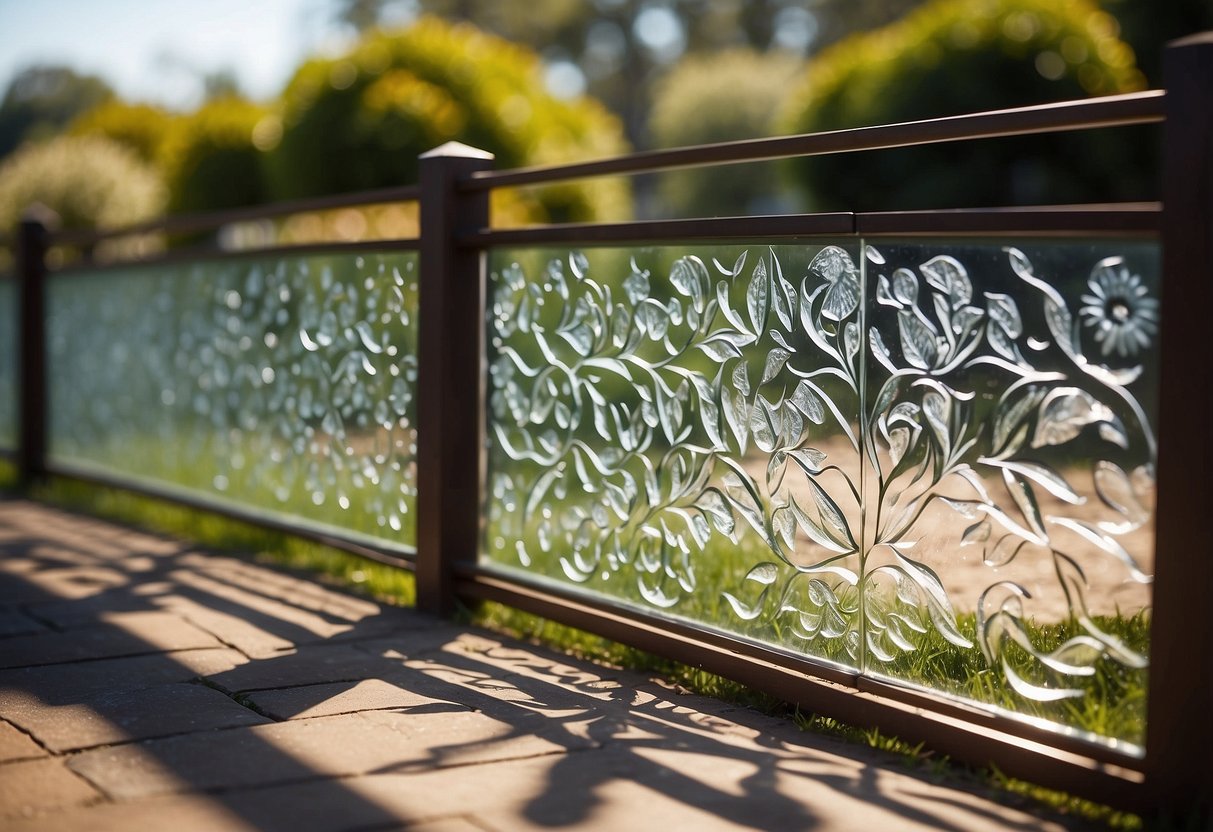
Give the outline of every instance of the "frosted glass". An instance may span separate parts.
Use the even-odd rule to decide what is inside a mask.
[[[404,254],[236,260],[177,266],[132,267],[52,277],[48,295],[51,396],[51,455],[54,460],[185,489],[246,507],[289,516],[300,522],[362,534],[395,548],[413,546],[415,380],[416,254]]]

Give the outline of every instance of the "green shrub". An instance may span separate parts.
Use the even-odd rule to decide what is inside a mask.
[[[588,99],[561,101],[544,92],[539,58],[531,51],[483,33],[468,25],[451,25],[434,18],[424,18],[401,32],[372,34],[345,57],[310,60],[300,68],[283,93],[280,140],[267,154],[269,182],[275,198],[292,198],[411,183],[417,180],[417,156],[448,140],[457,140],[495,153],[498,167],[554,163],[621,153],[626,149],[619,122],[597,103]],[[532,200],[533,218],[568,220],[617,216],[626,212],[627,190],[616,181],[593,180],[557,188],[538,189]]]
[[[26,144],[0,164],[0,228],[12,229],[27,207],[39,202],[58,213],[63,228],[108,227],[125,225],[153,217],[162,212],[165,202],[165,188],[155,170],[132,151],[112,140],[98,136],[61,136],[36,144]]]
[[[738,49],[712,54],[697,54],[682,61],[656,84],[648,125],[650,139],[656,147],[673,147],[763,137],[773,132],[773,121],[788,87],[801,70],[803,61],[787,55]],[[742,214],[776,198],[781,178],[770,164],[759,166],[732,166],[714,170],[709,174],[697,170],[671,172],[662,176],[660,191],[666,206],[678,214],[695,213],[728,215]]]
[[[167,136],[181,116],[152,105],[132,103],[111,99],[83,113],[69,125],[67,132],[72,135],[100,135],[123,144],[135,152],[146,162],[158,164]]]
[[[1137,90],[1145,85],[1131,49],[1119,39],[1117,22],[1090,0],[931,0],[897,23],[841,41],[813,60],[784,112],[781,125],[787,132],[812,132],[926,118]],[[816,208],[877,209],[951,207],[1099,199],[1141,198],[1152,180],[1148,154],[1139,135],[1058,135],[1039,138],[989,141],[798,160],[792,167]]]
[[[208,101],[197,111],[176,121],[166,135],[160,154],[160,162],[169,190],[169,208],[177,212],[214,210],[256,204],[267,200],[268,196],[264,185],[261,154],[255,140],[258,128],[267,118],[267,111],[260,106],[239,98],[227,97]]]

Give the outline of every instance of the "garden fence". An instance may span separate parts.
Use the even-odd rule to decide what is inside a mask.
[[[1165,90],[915,122],[661,151],[553,167],[494,171],[491,155],[453,144],[422,156],[418,186],[159,220],[118,230],[56,232],[32,217],[18,229],[15,280],[0,281],[0,385],[0,436],[26,482],[50,474],[127,488],[302,535],[416,572],[418,607],[448,615],[459,598],[494,600],[734,678],[812,711],[922,742],[942,753],[1129,809],[1189,811],[1213,794],[1209,517],[1213,514],[1209,313],[1213,303],[1213,34],[1174,43],[1166,54]],[[1160,203],[865,213],[849,212],[494,228],[488,218],[493,191],[602,176],[1135,125],[1161,123]],[[387,241],[199,247],[199,235],[311,212],[403,202],[417,206],[420,235]],[[152,234],[173,244],[147,254]]]

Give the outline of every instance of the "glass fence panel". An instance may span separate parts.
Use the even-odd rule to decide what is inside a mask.
[[[838,273],[843,254],[852,263],[859,250],[812,245],[714,246],[697,244],[632,250],[497,251],[491,257],[489,328],[490,388],[487,562],[537,579],[563,581],[629,605],[706,624],[854,667],[857,655],[847,629],[849,568],[840,563],[853,548],[859,521],[858,331],[837,326],[840,314],[859,304],[860,285],[855,275]],[[804,326],[805,319],[824,320],[828,335]]]
[[[559,582],[628,605],[735,633],[900,683],[919,686],[1135,751],[1142,740],[1153,541],[1152,526],[1158,276],[1157,247],[1138,244],[1045,244],[1014,249],[968,242],[860,245],[676,246],[636,249],[494,251],[490,262],[488,470],[484,564],[535,581]]]
[[[341,254],[120,268],[53,276],[48,283],[48,320],[52,460],[186,490],[307,523],[371,537],[382,547],[406,549],[414,545],[416,328],[417,288],[415,252],[356,256]]]
[[[0,277],[0,448],[15,450],[18,439],[18,377],[17,294],[17,285],[15,279]]]
[[[948,241],[883,242],[865,247],[867,337],[864,419],[868,462],[865,541],[859,609],[865,640],[865,667],[876,673],[1048,720],[1139,751],[1144,739],[1149,616],[1154,552],[1153,516],[1158,386],[1159,262],[1157,245],[1121,242],[985,245]]]

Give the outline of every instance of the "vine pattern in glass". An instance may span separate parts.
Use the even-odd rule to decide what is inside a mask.
[[[1044,703],[1083,697],[1073,680],[1091,677],[1099,666],[1146,667],[1146,654],[1100,624],[1100,615],[1129,597],[1130,614],[1149,606],[1155,443],[1148,414],[1159,306],[1145,279],[1119,256],[1088,260],[1081,275],[1044,276],[1018,248],[968,247],[981,270],[971,274],[961,255],[933,254],[919,245],[863,246],[861,258],[836,245],[814,250],[805,269],[786,273],[792,247],[742,250],[733,262],[678,256],[661,276],[618,253],[590,252],[620,272],[599,274],[582,251],[552,259],[530,275],[513,258],[499,258],[491,313],[489,533],[486,556],[499,563],[542,571],[556,564],[564,578],[636,603],[702,619],[707,595],[725,603],[734,623],[718,616],[711,623],[776,639],[868,672],[899,675],[908,655],[932,645],[979,654],[1021,699]],[[726,550],[757,540],[746,568],[722,575],[728,586],[703,586],[700,578]],[[1070,623],[1065,639],[1042,648],[1039,627]]]

